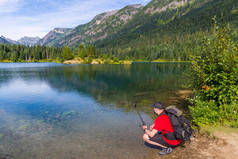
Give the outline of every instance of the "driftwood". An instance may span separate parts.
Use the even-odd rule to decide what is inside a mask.
[[[143,96],[149,93],[150,92],[139,92],[141,93],[137,93],[133,96]]]

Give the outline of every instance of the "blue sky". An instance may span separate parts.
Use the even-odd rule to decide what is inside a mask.
[[[72,27],[89,22],[92,18],[98,14],[103,12],[122,8],[127,5],[132,4],[146,4],[151,0],[0,0],[0,35],[16,40],[24,36],[37,36],[42,37],[54,28],[59,27]]]

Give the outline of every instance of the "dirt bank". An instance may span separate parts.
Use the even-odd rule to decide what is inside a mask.
[[[186,142],[185,147],[179,147],[174,150],[174,152],[168,155],[164,156],[160,156],[157,154],[155,154],[155,159],[163,158],[164,159],[236,159],[238,155],[238,144],[237,146],[238,140],[238,133],[232,132],[234,133],[227,133],[216,131],[213,135],[215,136],[209,136],[206,134],[200,134],[196,133],[196,134],[192,139],[191,144],[187,143]]]

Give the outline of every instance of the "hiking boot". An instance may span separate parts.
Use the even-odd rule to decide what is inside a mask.
[[[174,150],[170,147],[168,148],[163,148],[161,152],[158,153],[161,155],[165,155],[170,153]]]

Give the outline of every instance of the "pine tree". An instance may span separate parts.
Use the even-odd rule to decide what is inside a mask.
[[[71,49],[67,46],[65,46],[63,50],[62,56],[63,58],[63,60],[68,60],[73,59],[73,54],[72,56]]]
[[[86,55],[86,51],[84,45],[82,44],[80,44],[78,49],[78,53],[80,58],[84,59]]]

